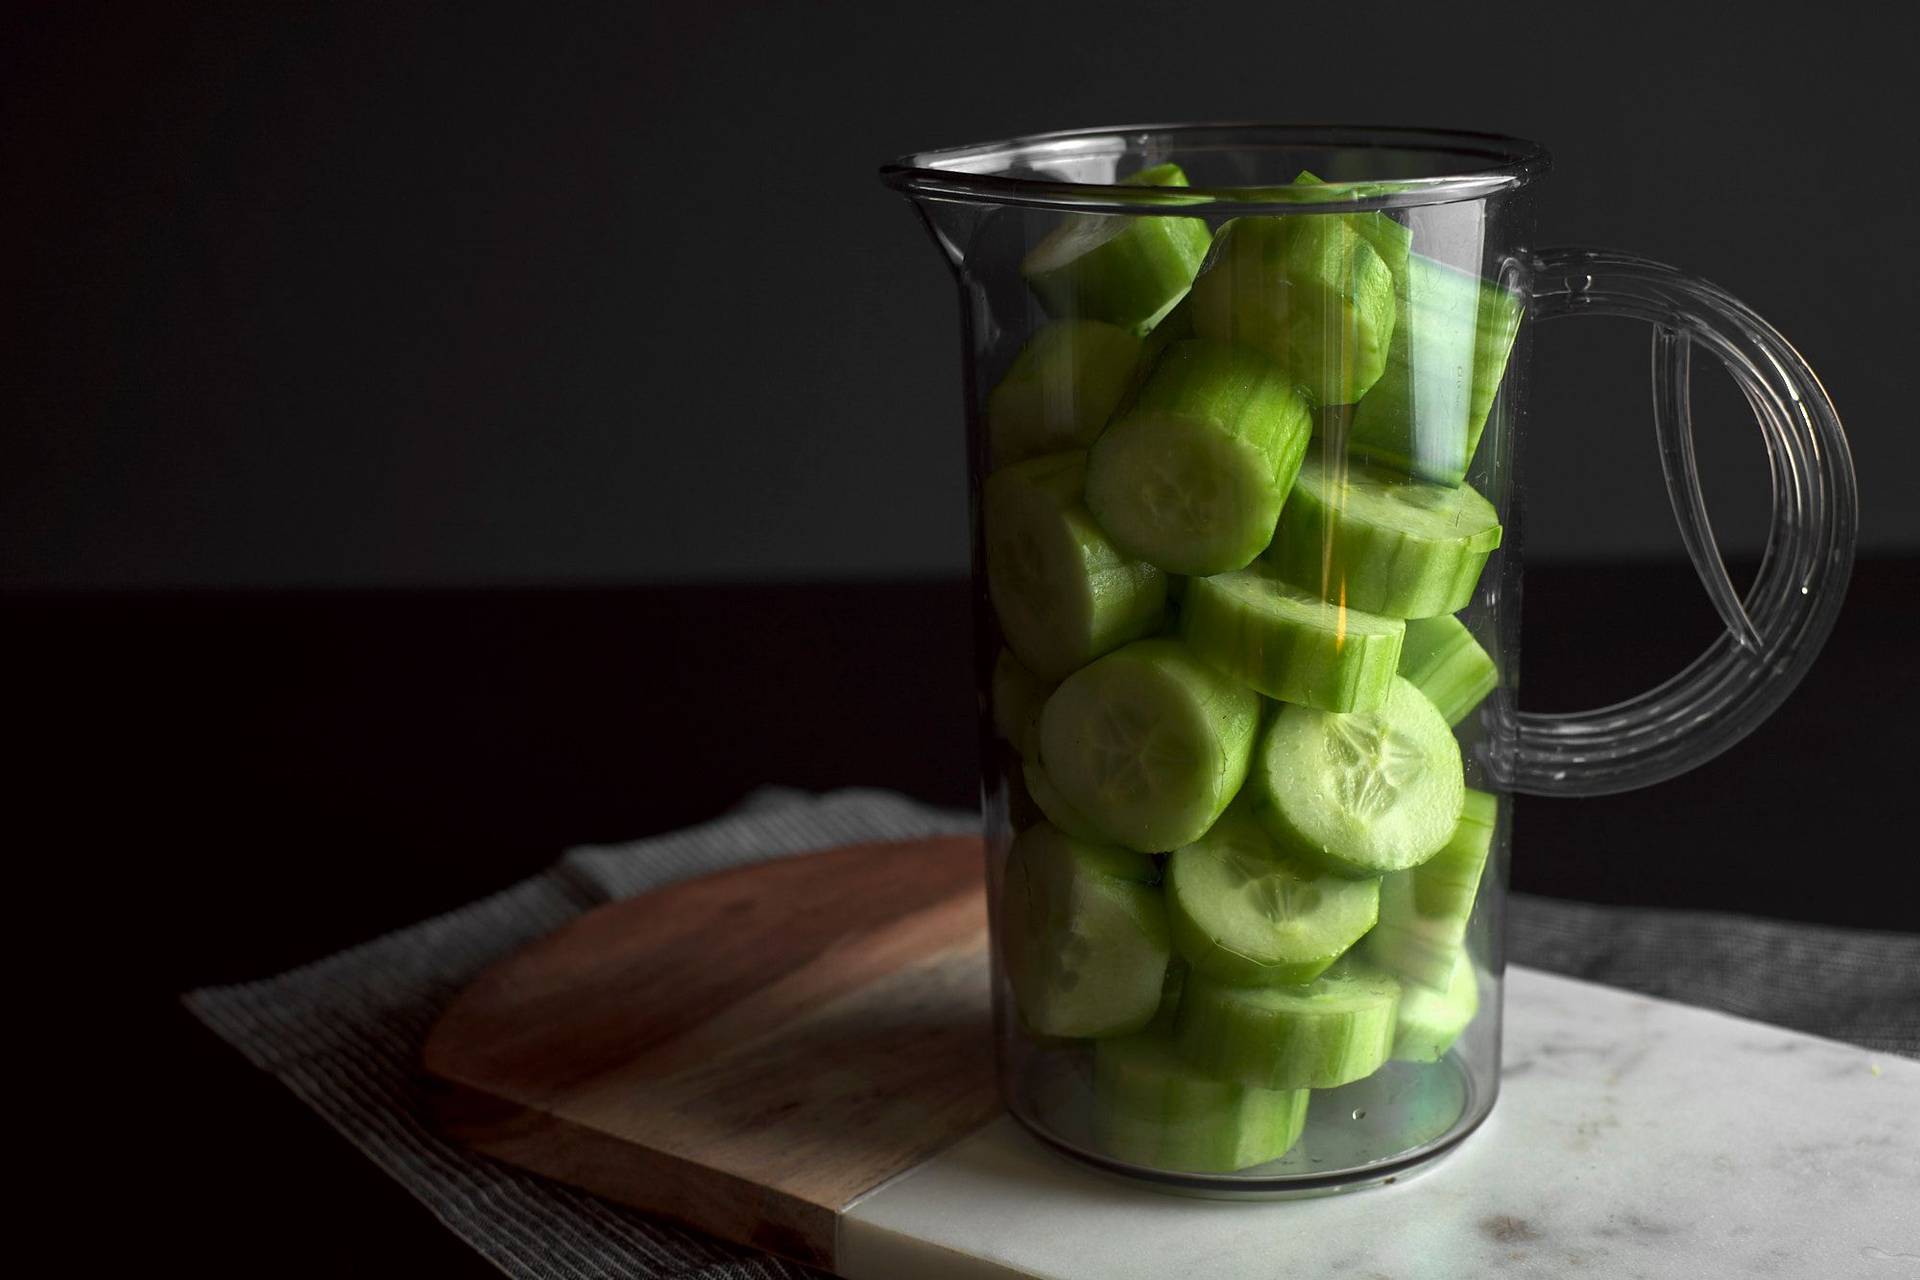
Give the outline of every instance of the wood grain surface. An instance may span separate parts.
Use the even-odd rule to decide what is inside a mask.
[[[451,1136],[497,1158],[730,1239],[831,1268],[836,1214],[857,1196],[979,1127],[997,1112],[990,1036],[982,850],[976,838],[952,837],[910,842],[857,845],[731,870],[597,909],[486,972],[452,1004],[422,1051],[436,1118]]]

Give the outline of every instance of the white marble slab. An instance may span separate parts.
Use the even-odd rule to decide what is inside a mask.
[[[838,1268],[850,1280],[982,1280],[1012,1276],[1086,1280],[1353,1277],[1357,1280],[1465,1280],[1487,1276],[1920,1278],[1920,1064],[1697,1009],[1518,968],[1509,971],[1506,1068],[1501,1097],[1487,1125],[1429,1171],[1402,1184],[1318,1199],[1257,1203],[1196,1200],[1142,1190],[1070,1165],[1005,1118],[858,1202],[841,1220]]]

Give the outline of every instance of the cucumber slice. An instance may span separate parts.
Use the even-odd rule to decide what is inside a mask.
[[[1170,950],[1161,895],[1150,885],[1155,871],[1149,858],[1122,849],[1074,839],[1045,822],[1022,832],[1010,850],[1003,889],[1001,932],[1006,972],[1025,1026],[1039,1036],[1077,1038],[1130,1033],[1144,1028],[1159,1007]]]
[[[1342,963],[1304,987],[1251,987],[1220,984],[1196,972],[1188,974],[1176,1023],[1175,1042],[1183,1058],[1212,1078],[1270,1089],[1331,1088],[1368,1076],[1387,1060],[1395,1039],[1399,985],[1388,975],[1351,961]]]
[[[1347,879],[1285,859],[1244,803],[1236,803],[1196,842],[1173,853],[1166,867],[1165,890],[1171,935],[1176,951],[1197,971],[1218,981],[1238,985],[1302,984],[1314,980],[1375,924],[1379,906],[1379,881]]]
[[[1022,760],[1022,777],[1029,797],[1048,821],[1073,838],[1090,842],[1111,843],[1111,839],[1090,819],[1061,795],[1035,753]],[[1030,746],[1037,747],[1037,727],[1029,739]]]
[[[1086,477],[1086,504],[1118,547],[1169,572],[1208,575],[1245,567],[1268,545],[1312,431],[1311,410],[1287,382],[1284,370],[1253,350],[1195,340],[1176,343],[1164,352],[1134,401],[1096,441],[1089,454]]]
[[[1438,1062],[1469,1024],[1479,1009],[1478,981],[1470,958],[1463,952],[1459,954],[1439,991],[1417,986],[1404,986],[1396,1017],[1396,1031],[1391,1057],[1397,1060],[1419,1063]]]
[[[1377,709],[1384,701],[1402,654],[1403,621],[1331,604],[1255,569],[1187,580],[1180,616],[1181,634],[1194,651],[1216,667],[1271,698],[1338,712]]]
[[[1498,676],[1494,662],[1457,617],[1447,614],[1407,622],[1397,670],[1435,704],[1450,725],[1457,725],[1497,686]]]
[[[1094,1132],[1099,1146],[1112,1157],[1152,1168],[1207,1173],[1231,1172],[1262,1164],[1284,1155],[1297,1142],[1305,1123],[1309,1090],[1272,1090],[1207,1079],[1185,1062],[1165,1036],[1145,1034],[1102,1040],[1094,1050]]]
[[[1077,451],[1045,456],[1002,469],[988,477],[983,487],[983,514],[989,594],[1009,649],[1041,680],[1056,680],[1127,641],[1156,632],[1164,622],[1166,582],[1161,570],[1124,556],[1105,535],[1081,501],[1087,455]]]
[[[1124,329],[1095,320],[1067,319],[1044,325],[1017,355],[1004,378],[987,397],[986,425],[995,468],[1050,453],[1092,445],[1135,379],[1141,360],[1142,341]]]
[[[1060,795],[1119,843],[1142,852],[1171,850],[1193,842],[1212,825],[1244,781],[1260,711],[1260,696],[1201,662],[1177,640],[1158,638],[1134,642],[1082,669],[1063,682],[1043,707],[1040,729],[1041,758]]]
[[[1049,314],[1101,320],[1135,333],[1145,333],[1184,296],[1207,253],[1212,238],[1204,221],[1190,217],[1080,214],[1070,216],[1028,252],[1019,270]],[[1122,185],[1186,187],[1186,176],[1176,165],[1159,165],[1120,180]]]
[[[1500,545],[1502,529],[1493,506],[1469,486],[1450,488],[1414,482],[1368,466],[1350,464],[1337,455],[1332,458],[1309,456],[1303,462],[1265,560],[1278,576],[1336,602],[1392,617],[1421,618],[1455,612],[1470,602],[1488,556]]]
[[[1363,944],[1366,956],[1381,968],[1415,984],[1431,988],[1445,988],[1463,951],[1466,930],[1490,851],[1497,821],[1498,801],[1492,794],[1468,788],[1464,793],[1461,817],[1447,843],[1422,865],[1381,878],[1379,923]]]
[[[1349,426],[1346,447],[1357,454],[1411,475],[1449,485],[1460,485],[1476,451],[1519,328],[1524,306],[1515,294],[1499,285],[1417,254],[1408,258],[1398,297],[1398,318],[1382,375],[1361,400]]]
[[[1339,714],[1284,704],[1268,727],[1251,773],[1252,802],[1260,819],[1282,850],[1351,877],[1373,876],[1418,866],[1447,844],[1461,817],[1465,787],[1460,749],[1441,714],[1405,678],[1395,677],[1379,711]]]
[[[1388,268],[1394,282],[1397,300],[1404,292],[1409,266],[1413,236],[1412,228],[1396,221],[1383,211],[1369,213],[1344,215],[1348,225],[1379,254]],[[1325,182],[1309,171],[1303,170],[1294,178],[1294,185],[1319,186]],[[1400,321],[1396,318],[1396,338]]]
[[[997,734],[1023,756],[1029,755],[1029,739],[1037,724],[1041,708],[1054,686],[1036,676],[1008,649],[1002,648],[996,658],[992,679],[991,695],[993,723]]]
[[[1384,371],[1395,319],[1394,280],[1386,261],[1344,216],[1303,214],[1235,219],[1224,226],[1191,293],[1193,325],[1199,337],[1251,346],[1281,363],[1316,403],[1330,406],[1356,403]]]

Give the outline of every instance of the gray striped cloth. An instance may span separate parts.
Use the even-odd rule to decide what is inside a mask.
[[[715,822],[634,843],[574,849],[549,870],[476,903],[271,979],[192,992],[183,1001],[207,1026],[276,1078],[504,1273],[515,1277],[735,1280],[818,1276],[807,1268],[724,1243],[471,1154],[438,1138],[427,1125],[414,1074],[420,1044],[442,1008],[486,966],[597,905],[742,862],[864,840],[900,839],[976,830],[978,815],[929,808],[884,791],[844,790],[821,796],[769,788]],[[1768,922],[1716,914],[1606,908],[1515,895],[1509,914],[1510,960],[1777,1023],[1887,1051],[1920,1056],[1920,937]]]

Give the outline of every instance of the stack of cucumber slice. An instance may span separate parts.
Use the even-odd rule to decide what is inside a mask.
[[[1475,1016],[1481,998],[1467,930],[1495,840],[1497,798],[1469,787],[1456,731],[1499,683],[1496,663],[1461,619],[1503,534],[1497,509],[1466,483],[1522,314],[1511,292],[1422,256],[1408,227],[1386,214],[1316,214],[1306,202],[1299,214],[1232,219],[1211,235],[1198,217],[1071,217],[1028,254],[1021,272],[1048,316],[983,402],[990,463],[981,502],[987,592],[1001,636],[990,691],[1017,823],[997,915],[1002,963],[1023,1032],[1050,1050],[1073,1045],[1090,1056],[1095,1138],[1115,1158],[1170,1171],[1227,1173],[1279,1159],[1301,1138],[1310,1094],[1365,1078],[1390,1061],[1438,1062]],[[1163,164],[1122,180],[1135,185],[1186,186],[1177,166]]]

